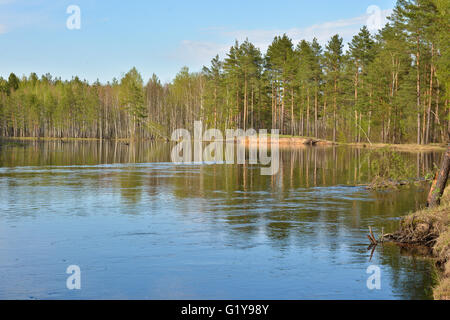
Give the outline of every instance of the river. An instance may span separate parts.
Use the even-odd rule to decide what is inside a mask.
[[[0,148],[0,299],[432,299],[431,289],[435,282],[435,273],[432,261],[390,244],[376,247],[372,259],[368,250],[368,226],[374,227],[375,233],[393,231],[398,225],[399,217],[424,206],[427,191],[425,186],[411,186],[389,191],[368,191],[362,185],[372,179],[372,163],[377,157],[369,149],[345,147],[310,147],[280,150],[280,171],[274,176],[260,175],[259,165],[203,164],[174,164],[170,161],[171,143],[145,142],[135,144],[89,141],[4,141]],[[399,153],[398,157],[411,167],[415,176],[422,176],[440,160],[441,153]],[[66,285],[67,269],[71,265],[80,266],[81,290],[69,290]],[[367,285],[369,266],[379,267],[381,288],[370,290]]]

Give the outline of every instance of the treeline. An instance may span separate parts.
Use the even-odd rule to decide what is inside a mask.
[[[201,72],[191,73],[185,66],[170,84],[162,84],[155,75],[145,84],[137,70],[133,68],[120,79],[104,84],[97,82],[91,84],[76,77],[67,82],[47,74],[40,78],[35,74],[20,79],[12,73],[7,80],[0,78],[0,134],[9,137],[61,137],[114,139],[123,138],[168,138],[173,130],[179,128],[191,129],[195,120],[202,120],[205,126],[222,129],[231,128],[280,129],[281,134],[311,136],[337,141],[358,142],[364,141],[394,143],[409,142],[426,143],[447,141],[450,130],[449,99],[450,44],[449,33],[450,17],[448,0],[399,0],[386,26],[373,36],[365,26],[353,38],[345,52],[342,38],[335,34],[323,48],[315,39],[311,42],[303,41],[295,45],[286,35],[275,37],[265,55],[248,40],[233,45],[223,61],[217,56]]]

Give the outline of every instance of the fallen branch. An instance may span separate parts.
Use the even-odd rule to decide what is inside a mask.
[[[379,244],[378,243],[374,235],[373,234],[371,226],[369,226],[369,230],[370,234],[369,233],[368,237],[371,242],[371,244],[375,245]]]

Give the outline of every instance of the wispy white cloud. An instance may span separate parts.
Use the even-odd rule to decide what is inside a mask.
[[[353,36],[357,34],[363,25],[368,25],[373,33],[379,28],[384,26],[387,22],[387,17],[392,13],[392,9],[374,11],[369,8],[367,13],[361,16],[316,24],[304,28],[278,29],[259,29],[237,30],[227,30],[223,28],[211,28],[203,31],[211,34],[222,41],[197,41],[185,40],[181,42],[176,54],[174,58],[183,60],[183,63],[187,65],[199,65],[203,64],[207,65],[211,59],[217,54],[223,58],[235,40],[241,42],[248,38],[254,45],[258,47],[264,52],[273,40],[274,37],[285,33],[293,40],[294,45],[304,39],[310,41],[316,38],[323,46],[333,35],[338,34],[343,38],[345,43],[349,42]],[[373,24],[374,18],[377,23]]]
[[[316,37],[320,44],[325,44],[333,35],[338,34],[344,39],[344,43],[350,41],[353,36],[358,33],[361,27],[370,23],[373,18],[373,14],[366,14],[352,18],[333,21],[316,24],[303,28],[293,28],[286,30],[279,29],[273,30],[247,30],[225,31],[224,34],[237,40],[242,41],[247,38],[264,51],[272,41],[275,36],[284,34],[285,33],[296,43],[304,39],[310,41]],[[379,26],[382,27],[387,23],[387,17],[391,14],[392,10],[390,9],[379,11]],[[376,31],[374,26],[370,26],[371,31]]]
[[[5,25],[0,24],[0,34],[3,34],[7,32],[7,29]]]
[[[181,58],[184,60],[190,60],[185,64],[189,65],[193,63],[194,64],[206,64],[214,57],[218,54],[223,57],[229,49],[230,45],[228,44],[204,41],[199,41],[183,40],[174,56],[176,59]]]

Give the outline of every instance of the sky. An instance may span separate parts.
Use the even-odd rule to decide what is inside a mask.
[[[192,71],[200,71],[203,65],[209,65],[210,60],[217,54],[222,58],[226,57],[226,53],[236,40],[241,42],[247,38],[264,52],[275,36],[285,33],[292,39],[295,46],[301,39],[312,40],[315,36],[323,46],[337,32],[348,43],[364,24],[374,33],[387,22],[386,18],[395,5],[395,0],[239,0],[167,0],[163,1],[149,0],[145,1],[91,0],[0,0],[0,76],[7,78],[12,71],[18,76],[29,75],[32,71],[40,75],[49,73],[55,77],[70,79],[74,76],[93,82],[97,79],[104,83],[120,77],[135,66],[146,81],[155,73],[163,82],[170,82],[182,67],[186,66]],[[67,12],[68,7],[74,5],[80,9],[79,28],[67,28],[77,21],[74,10]]]

